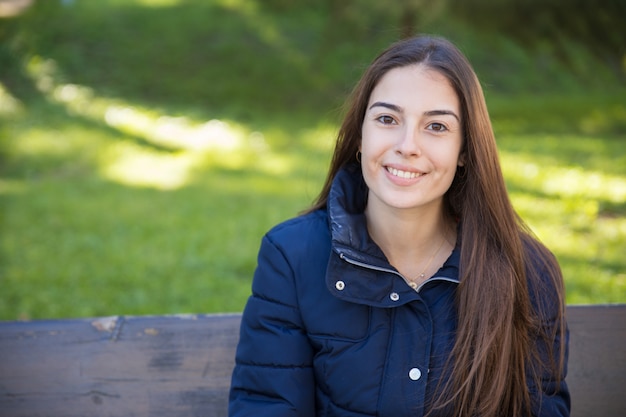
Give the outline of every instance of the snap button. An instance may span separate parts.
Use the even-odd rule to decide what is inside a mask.
[[[420,379],[421,375],[421,371],[417,368],[412,368],[409,372],[409,378],[414,381],[416,381]]]
[[[390,299],[393,301],[398,301],[399,299],[400,298],[398,293],[394,292],[393,291],[390,295]]]
[[[340,280],[336,282],[335,286],[337,290],[342,291],[345,287],[345,283],[342,281]]]

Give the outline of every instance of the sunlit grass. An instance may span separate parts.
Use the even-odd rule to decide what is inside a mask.
[[[80,104],[82,87],[73,86],[73,94],[57,94],[67,86],[52,84],[50,90],[42,90],[49,102],[36,104],[5,126],[0,145],[6,155],[5,178],[0,183],[3,218],[0,251],[5,262],[1,267],[4,291],[0,301],[0,318],[34,318],[117,314],[156,314],[186,312],[240,311],[246,300],[260,237],[269,227],[305,208],[314,197],[325,172],[332,126],[303,126],[300,130],[286,132],[279,128],[270,128],[264,133],[244,125],[214,119],[205,123],[169,116],[157,110],[118,101],[111,103],[91,92],[87,103]],[[287,145],[288,141],[301,136],[311,149]],[[124,116],[111,121],[111,109],[128,109]],[[167,125],[170,134],[153,134]],[[198,137],[209,142],[201,147],[197,144]]]
[[[338,122],[337,97],[343,97],[367,61],[394,36],[392,32],[377,32],[357,43],[333,39],[319,10],[310,8],[297,16],[269,12],[262,2],[236,0],[192,1],[158,0],[110,0],[61,6],[55,2],[36,2],[42,13],[25,22],[33,26],[21,34],[31,48],[14,67],[23,69],[22,96],[0,84],[0,319],[70,317],[119,314],[155,314],[241,311],[249,292],[260,238],[270,227],[306,208],[316,196],[325,177]],[[626,153],[624,149],[626,114],[622,91],[535,95],[488,94],[507,183],[516,209],[560,260],[566,278],[568,303],[626,302]],[[540,81],[536,72],[528,80]]]
[[[47,153],[59,156],[59,150],[51,146],[39,146],[35,159],[22,155],[32,162],[33,170],[2,183],[3,234],[1,239],[3,294],[0,298],[0,318],[77,316],[110,314],[113,310],[122,314],[155,314],[200,311],[240,311],[247,296],[255,255],[261,235],[272,225],[295,214],[309,203],[319,177],[291,170],[280,175],[253,163],[235,167],[215,163],[210,155],[196,151],[184,151],[188,158],[196,158],[194,167],[184,183],[172,188],[163,186],[177,178],[169,169],[182,154],[147,149],[115,135],[98,134],[97,130],[70,128],[36,136],[33,141],[52,142],[60,136],[75,145],[66,147],[65,162],[38,164]],[[99,166],[112,167],[124,160],[138,173],[120,172],[120,178],[114,178]],[[137,162],[150,153],[158,164],[141,165]],[[98,157],[91,161],[92,146],[98,149]],[[221,158],[234,158],[233,154],[223,151]],[[292,157],[286,154],[278,157],[291,161]],[[19,134],[27,137],[30,130],[26,129]],[[146,180],[142,183],[136,182],[142,175]]]
[[[262,132],[254,131],[236,122],[214,119],[202,122],[192,120],[188,117],[172,116],[150,109],[99,96],[91,88],[74,84],[61,84],[57,82],[56,66],[53,61],[36,56],[31,59],[27,68],[35,84],[50,101],[65,108],[69,114],[90,120],[98,124],[105,124],[122,134],[141,139],[153,147],[147,147],[134,143],[118,143],[100,150],[100,172],[107,178],[125,185],[154,187],[160,189],[176,189],[188,184],[192,173],[208,163],[230,169],[238,169],[255,167],[272,174],[288,174],[292,168],[291,160],[271,151]],[[39,147],[35,152],[44,151],[41,147],[71,146],[68,141],[42,141],[31,135],[35,141],[27,139],[18,144],[25,152],[30,147]],[[5,98],[6,102],[11,103],[10,98]]]
[[[76,316],[112,314],[150,314],[240,310],[247,296],[260,236],[271,226],[305,208],[316,195],[325,174],[337,125],[324,119],[313,124],[302,118],[287,123],[248,125],[237,121],[174,116],[157,109],[100,96],[86,86],[57,83],[53,65],[42,58],[30,74],[48,102],[26,109],[13,97],[3,96],[12,119],[3,137],[10,176],[0,182],[3,207],[2,269],[6,291],[0,301],[0,318]],[[625,266],[626,240],[626,174],[621,163],[620,142],[594,135],[516,134],[515,129],[499,138],[503,168],[516,209],[557,256],[565,273],[569,303],[626,302]]]
[[[23,108],[22,104],[6,90],[6,89],[0,82],[0,117],[7,117],[18,114]]]
[[[602,302],[624,302],[626,298],[626,213],[626,169],[619,161],[624,158],[624,151],[613,153],[611,139],[602,139],[596,136],[579,136],[565,135],[558,138],[561,145],[552,150],[554,135],[509,135],[504,137],[502,142],[514,148],[518,144],[517,150],[511,151],[506,148],[501,152],[503,168],[515,207],[533,230],[554,253],[560,261],[566,280],[568,303],[590,303],[599,302],[598,297],[602,292]],[[557,151],[586,146],[591,143],[596,145],[596,149],[589,147],[590,154],[580,158],[566,158]],[[620,172],[622,175],[606,173],[604,167],[609,172]],[[523,151],[518,147],[526,147],[528,151]]]
[[[166,147],[156,141],[148,129],[126,129],[106,121],[106,110],[98,120],[72,112],[55,116],[48,113],[49,104],[43,104],[12,120],[2,146],[9,155],[9,176],[0,183],[3,217],[1,245],[4,291],[0,301],[0,318],[83,316],[112,314],[154,314],[192,312],[240,311],[247,296],[260,236],[272,225],[294,215],[310,203],[318,191],[326,171],[336,125],[324,121],[313,125],[302,119],[302,129],[285,131],[279,124],[260,129],[240,124],[244,146],[210,148],[177,146]],[[537,234],[558,256],[566,277],[569,303],[626,302],[625,274],[626,228],[626,176],[573,164],[552,153],[551,164],[544,164],[534,155],[541,154],[542,134],[531,143],[526,136],[509,135],[502,139],[502,162],[515,206]],[[167,115],[148,109],[141,116],[156,124]],[[534,152],[509,151],[507,145],[524,141]],[[255,134],[260,144],[250,145]],[[21,140],[5,142],[13,135]],[[585,136],[578,136],[578,141],[590,140]],[[297,137],[297,144],[287,140]],[[605,155],[607,165],[612,155]],[[54,106],[68,105],[58,101]]]
[[[526,187],[547,195],[567,199],[577,198],[594,201],[603,200],[618,203],[626,203],[626,179],[621,176],[605,174],[601,171],[580,166],[569,165],[543,165],[537,161],[537,155],[526,155],[518,153],[502,152],[502,159],[503,169],[509,181],[514,183],[521,188]],[[591,140],[586,137],[580,137],[579,140]]]

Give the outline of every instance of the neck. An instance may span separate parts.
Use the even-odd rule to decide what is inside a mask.
[[[391,210],[385,209],[380,209],[374,205],[368,204],[365,212],[369,233],[376,243],[383,248],[403,250],[418,249],[440,242],[442,236],[449,238],[451,226],[440,205],[422,209],[410,209],[406,210],[398,209]]]
[[[451,221],[444,215],[441,205],[437,205],[433,207],[410,210],[381,210],[377,207],[368,204],[365,213],[369,232],[371,237],[381,249],[391,264],[395,267],[407,278],[416,277],[427,269],[426,273],[435,272],[447,257],[454,246],[456,238],[456,229]],[[429,267],[429,259],[433,261]]]

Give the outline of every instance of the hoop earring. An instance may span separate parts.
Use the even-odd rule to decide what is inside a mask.
[[[361,163],[361,151],[359,150],[357,150],[356,155],[356,159],[358,163]]]

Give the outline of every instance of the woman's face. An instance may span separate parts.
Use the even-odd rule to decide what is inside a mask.
[[[458,165],[462,165],[460,151],[463,143],[460,105],[457,95],[447,79],[435,70],[418,64],[392,69],[384,75],[371,93],[362,127],[361,162],[364,179],[369,188],[368,209],[430,209],[441,210],[443,197],[453,180]]]

